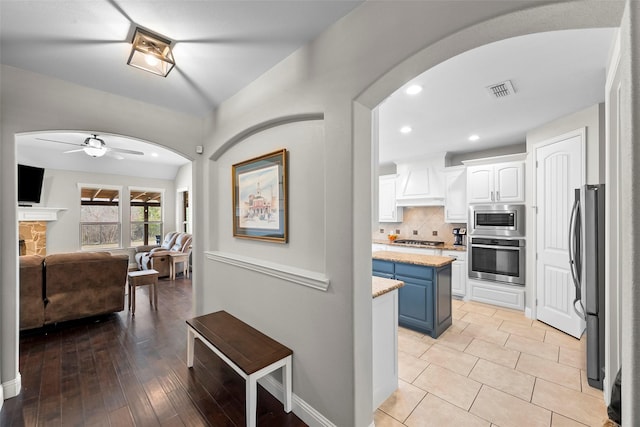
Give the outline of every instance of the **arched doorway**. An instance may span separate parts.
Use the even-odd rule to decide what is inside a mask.
[[[377,160],[377,142],[374,134],[372,146],[370,131],[376,120],[374,112],[376,105],[412,78],[438,64],[462,52],[495,41],[532,33],[565,29],[606,26],[613,27],[620,25],[621,9],[603,8],[601,19],[595,20],[581,7],[575,8],[571,5],[563,4],[519,12],[484,22],[466,30],[457,33],[426,48],[417,54],[398,65],[391,71],[379,79],[359,96],[354,103],[354,136],[356,167],[361,173],[356,175],[354,185],[355,195],[364,192],[371,195],[372,187],[370,179],[377,177],[375,170],[366,164],[372,158]],[[369,332],[364,292],[361,294],[362,301],[355,300],[356,324],[356,331]],[[367,253],[370,249],[370,231],[363,226],[354,230],[356,252]],[[356,277],[367,282],[371,269],[370,260],[360,259],[356,261]],[[561,23],[549,18],[555,15],[569,17]],[[368,203],[371,208],[370,200],[361,199],[362,206]],[[359,311],[366,314],[361,317],[357,315]],[[373,192],[377,191],[374,183]],[[358,347],[358,337],[355,345]],[[356,366],[357,373],[361,372]],[[512,25],[517,21],[518,25]],[[363,376],[368,373],[362,372]]]

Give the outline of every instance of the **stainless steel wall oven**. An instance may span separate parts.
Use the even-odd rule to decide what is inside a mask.
[[[470,240],[468,270],[470,278],[497,281],[512,285],[525,285],[525,239],[508,239],[492,237],[472,237]]]

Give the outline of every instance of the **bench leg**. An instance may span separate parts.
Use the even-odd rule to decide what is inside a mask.
[[[246,427],[256,427],[256,420],[257,416],[256,412],[257,408],[257,382],[255,377],[249,376],[246,380]]]
[[[193,367],[194,355],[194,345],[195,337],[194,332],[190,329],[192,328],[188,327],[187,348],[187,365],[189,368]]]
[[[289,356],[286,359],[285,364],[282,371],[282,376],[284,392],[284,400],[283,404],[285,413],[290,413],[292,409],[292,368],[291,363],[293,357]]]

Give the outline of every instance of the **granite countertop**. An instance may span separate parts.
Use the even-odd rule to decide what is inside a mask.
[[[410,264],[421,265],[431,267],[442,267],[452,263],[454,258],[447,256],[424,255],[389,251],[379,251],[371,253],[374,260],[376,259],[394,262],[398,262]]]
[[[404,282],[402,281],[391,279],[374,276],[372,276],[372,298],[378,297],[399,288],[404,286]]]
[[[427,249],[447,250],[456,251],[466,251],[467,247],[464,245],[460,246],[456,246],[452,244],[446,244],[439,246],[423,246],[408,244],[406,244],[391,242],[387,239],[374,239],[371,243],[378,244],[385,244],[394,246]]]

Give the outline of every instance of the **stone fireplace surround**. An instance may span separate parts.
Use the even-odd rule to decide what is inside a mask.
[[[46,255],[46,240],[47,222],[57,220],[58,212],[67,209],[57,208],[31,207],[18,207],[19,233],[19,255]]]

